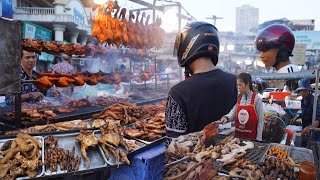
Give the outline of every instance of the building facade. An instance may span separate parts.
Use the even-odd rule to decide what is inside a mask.
[[[243,5],[243,6],[236,8],[236,32],[239,34],[249,34],[257,28],[259,21],[259,9],[249,5]]]

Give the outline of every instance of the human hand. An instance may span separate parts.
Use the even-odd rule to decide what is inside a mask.
[[[290,124],[294,124],[295,122],[298,118],[297,116],[295,117],[290,120]]]
[[[306,135],[310,133],[310,128],[309,127],[305,127],[302,132],[302,135]]]
[[[220,121],[223,123],[221,124],[226,124],[228,120],[226,117],[222,117]]]
[[[42,93],[38,92],[31,92],[30,95],[31,98],[35,100],[41,99],[45,97],[44,96]]]

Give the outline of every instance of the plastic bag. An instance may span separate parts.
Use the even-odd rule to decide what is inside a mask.
[[[280,105],[274,103],[272,104],[263,103],[263,106],[265,111],[265,115],[281,116],[285,115],[286,112],[283,109]]]

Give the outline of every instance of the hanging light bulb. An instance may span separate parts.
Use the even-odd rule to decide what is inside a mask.
[[[94,0],[94,3],[97,4],[104,4],[108,1],[106,0]]]

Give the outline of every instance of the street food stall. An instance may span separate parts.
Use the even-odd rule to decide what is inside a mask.
[[[15,104],[0,108],[1,126],[0,144],[1,150],[0,161],[1,171],[0,175],[1,179],[29,178],[40,178],[47,179],[69,177],[67,178],[89,177],[93,174],[100,178],[115,177],[121,175],[125,168],[129,169],[133,172],[139,169],[144,177],[150,176],[151,166],[155,163],[159,165],[158,172],[162,173],[164,165],[161,160],[163,159],[165,150],[164,143],[165,139],[164,110],[166,96],[158,96],[157,91],[144,99],[138,98],[130,99],[127,94],[78,98],[69,98],[65,96],[51,97],[45,97],[42,101],[33,104],[21,102],[21,93],[20,84],[27,83],[33,83],[39,90],[49,90],[53,87],[72,87],[94,86],[100,84],[118,85],[123,82],[132,84],[131,66],[128,72],[80,71],[73,74],[65,74],[49,72],[37,72],[37,77],[30,80],[20,80],[20,57],[22,49],[39,54],[43,52],[57,56],[61,53],[82,59],[98,59],[114,57],[130,59],[128,61],[141,62],[150,61],[155,58],[156,54],[148,52],[148,48],[161,48],[165,34],[160,27],[160,19],[156,18],[154,24],[140,24],[140,17],[136,23],[130,21],[133,28],[142,28],[141,33],[154,33],[153,44],[142,43],[143,47],[139,47],[140,41],[135,44],[131,41],[125,41],[123,36],[128,32],[122,28],[127,24],[124,7],[121,13],[122,30],[116,29],[119,41],[102,38],[101,34],[94,34],[96,28],[100,28],[101,32],[106,32],[95,24],[93,29],[92,36],[99,40],[99,43],[90,42],[86,45],[37,39],[21,39],[22,22],[0,18],[1,27],[1,38],[0,42],[2,51],[0,56],[1,64],[1,95],[15,95]],[[106,12],[98,15],[120,24],[117,14],[111,13],[115,7],[119,13],[120,7],[114,2],[108,2]],[[146,69],[140,69],[138,77],[145,82],[158,75],[150,72]],[[134,34],[127,34],[135,37],[139,31]],[[144,41],[149,39],[145,34]],[[156,89],[159,88],[156,81],[155,83]],[[133,173],[129,176],[138,176]],[[127,43],[131,43],[130,49]],[[96,21],[100,18],[96,17]]]

